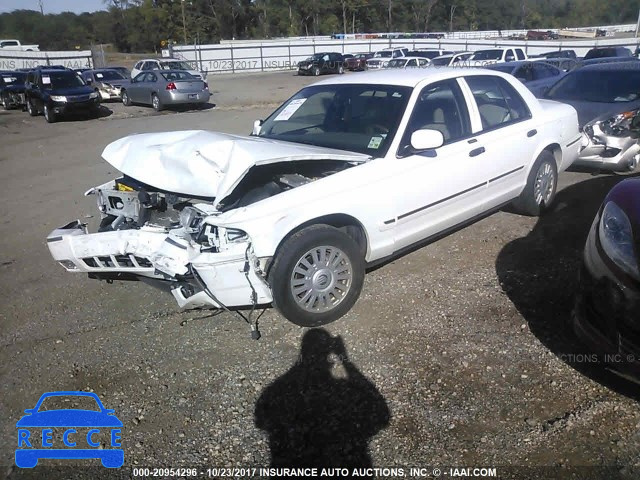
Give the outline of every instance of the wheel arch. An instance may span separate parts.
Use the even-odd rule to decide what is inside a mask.
[[[351,215],[339,213],[324,215],[307,220],[288,231],[280,240],[274,252],[274,259],[280,251],[282,246],[286,240],[296,233],[309,226],[321,224],[332,226],[341,230],[354,240],[358,246],[364,258],[366,258],[369,248],[369,236],[367,230],[361,222]]]
[[[556,165],[558,172],[560,172],[562,161],[562,150],[561,146],[557,143],[551,143],[544,148],[543,151],[547,151],[551,153],[554,157]]]

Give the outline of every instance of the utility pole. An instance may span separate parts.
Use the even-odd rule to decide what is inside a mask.
[[[454,13],[457,7],[456,5],[451,5],[450,12],[450,26],[449,31],[452,32],[453,30],[453,19]]]
[[[44,16],[43,5],[43,0],[39,0],[39,4],[40,10],[42,15]]]
[[[639,10],[637,23],[636,28],[635,37],[639,37],[638,36],[640,29],[640,10]]]
[[[184,45],[187,45],[187,33],[186,26],[185,7],[185,0],[182,0],[182,19],[183,25],[184,41]]]

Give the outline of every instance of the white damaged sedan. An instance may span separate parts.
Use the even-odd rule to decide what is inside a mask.
[[[431,70],[370,72],[355,76],[328,79],[302,89],[263,122],[257,121],[251,137],[201,131],[183,131],[129,136],[107,146],[102,157],[122,173],[121,177],[86,192],[96,196],[102,220],[98,233],[90,233],[79,220],[52,231],[46,240],[53,258],[69,271],[88,273],[90,278],[105,280],[141,280],[172,293],[180,307],[227,309],[273,305],[289,320],[301,326],[322,325],[340,318],[354,305],[360,293],[366,269],[419,243],[427,242],[512,202],[519,211],[533,216],[542,213],[555,197],[558,175],[577,159],[581,143],[576,111],[568,105],[535,98],[522,84],[509,75],[487,70],[435,69]]]

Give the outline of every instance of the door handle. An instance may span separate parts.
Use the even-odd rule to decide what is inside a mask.
[[[537,130],[535,129],[533,129],[527,132],[527,137],[532,137],[536,135],[537,134]]]
[[[485,152],[485,148],[484,147],[480,147],[470,151],[469,154],[470,157],[474,157],[479,155]]]

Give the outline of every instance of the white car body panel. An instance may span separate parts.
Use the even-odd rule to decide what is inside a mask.
[[[88,234],[78,222],[53,231],[47,239],[52,256],[71,272],[129,272],[152,280],[196,271],[213,297],[203,290],[189,296],[177,287],[171,290],[180,307],[264,305],[273,300],[266,278],[266,267],[285,238],[296,229],[324,217],[339,215],[361,226],[366,238],[365,261],[375,262],[491,211],[516,198],[524,188],[532,166],[544,148],[553,150],[561,173],[577,159],[581,145],[576,111],[570,106],[550,101],[539,101],[512,75],[477,69],[438,68],[378,71],[324,80],[315,85],[348,84],[404,85],[414,88],[385,156],[373,158],[363,154],[261,138],[200,131],[171,132],[129,136],[107,146],[102,156],[120,172],[158,189],[214,199],[193,205],[203,217],[202,225],[210,225],[217,252],[205,251],[183,227],[164,228],[147,226],[138,229]],[[439,80],[457,79],[470,115],[471,135],[451,142],[425,154],[398,155],[401,139],[423,87]],[[220,211],[220,201],[233,192],[252,167],[283,162],[317,161],[343,161],[350,167],[241,207]],[[530,109],[532,117],[484,132],[474,97],[464,78],[471,75],[489,75],[503,78],[519,93]],[[82,259],[105,256],[130,255],[144,258],[148,267],[110,267]],[[229,229],[240,229],[247,236],[232,241]],[[109,184],[88,191],[100,194]],[[484,149],[480,155],[471,155],[478,148]],[[130,194],[132,205],[138,201]]]
[[[216,205],[235,187],[251,167],[264,164],[300,160],[322,160],[331,159],[349,162],[365,162],[369,156],[331,149],[221,133],[196,130],[133,135],[113,142],[106,147],[102,155],[105,160],[121,172],[149,185],[172,192],[178,192],[203,197],[216,197]]]

